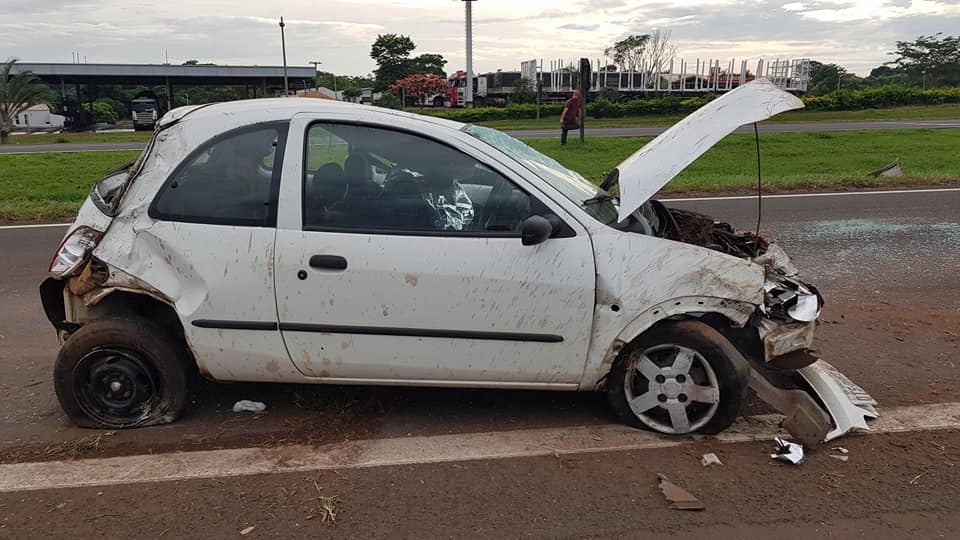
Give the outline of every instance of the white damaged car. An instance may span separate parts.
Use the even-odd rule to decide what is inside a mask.
[[[113,429],[171,422],[185,409],[191,374],[228,381],[604,391],[623,422],[667,434],[718,433],[738,418],[749,387],[788,418],[784,426],[809,445],[834,438],[876,416],[873,399],[810,351],[822,300],[815,288],[799,280],[784,251],[770,241],[698,214],[668,208],[651,197],[680,171],[733,129],[803,105],[797,98],[760,79],[728,93],[688,117],[622,163],[604,182],[619,198],[505,134],[490,129],[370,107],[311,99],[256,100],[179,108],[165,115],[138,161],[105,177],[95,186],[55,254],[41,292],[44,308],[62,341],[54,372],[56,393],[68,417],[77,425]]]

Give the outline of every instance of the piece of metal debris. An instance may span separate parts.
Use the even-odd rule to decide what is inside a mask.
[[[674,484],[663,474],[658,474],[659,484],[659,488],[662,492],[670,504],[670,509],[685,510],[704,510],[705,506],[695,497],[687,491]]]
[[[847,454],[850,452],[844,447],[833,447],[830,449],[841,453],[842,454]]]
[[[701,461],[703,466],[706,467],[714,465],[722,465],[721,461],[716,454],[712,453],[708,453],[703,455]]]
[[[776,447],[775,453],[770,455],[772,459],[783,461],[796,465],[802,464],[804,458],[804,454],[802,445],[790,442],[777,437],[774,440]]]
[[[250,526],[245,528],[240,531],[240,535],[247,535],[257,528],[254,526]]]
[[[880,169],[871,172],[869,176],[878,177],[902,177],[904,173],[902,165],[898,160]]]
[[[830,454],[829,457],[843,462],[847,462],[849,458],[850,457],[846,455],[842,455]]]
[[[233,412],[237,413],[242,412],[251,412],[258,413],[266,410],[266,403],[248,400],[240,400],[235,403],[233,407]]]

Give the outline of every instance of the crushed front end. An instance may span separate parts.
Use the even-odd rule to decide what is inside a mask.
[[[814,334],[824,301],[816,287],[799,279],[799,272],[779,245],[769,239],[750,232],[738,232],[730,225],[701,214],[668,207],[653,200],[648,210],[657,235],[681,242],[697,245],[749,260],[765,268],[764,300],[741,333],[731,335],[732,340],[752,363],[751,386],[759,397],[787,417],[783,425],[794,437],[811,448],[855,430],[868,430],[867,419],[877,418],[876,402],[869,394],[824,360],[813,349]]]

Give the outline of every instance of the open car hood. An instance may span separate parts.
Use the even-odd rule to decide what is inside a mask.
[[[782,90],[766,79],[757,79],[725,94],[697,110],[677,123],[622,162],[612,174],[617,174],[620,190],[619,220],[623,221],[684,169],[723,138],[742,125],[762,121],[782,112],[805,107],[800,99]]]

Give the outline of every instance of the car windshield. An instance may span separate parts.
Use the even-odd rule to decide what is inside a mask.
[[[539,152],[522,142],[502,132],[489,128],[469,124],[462,130],[470,135],[496,148],[509,156],[537,175],[568,198],[578,204],[590,215],[606,225],[616,221],[617,213],[612,197],[599,187],[591,183],[578,173],[565,167],[555,160]]]

